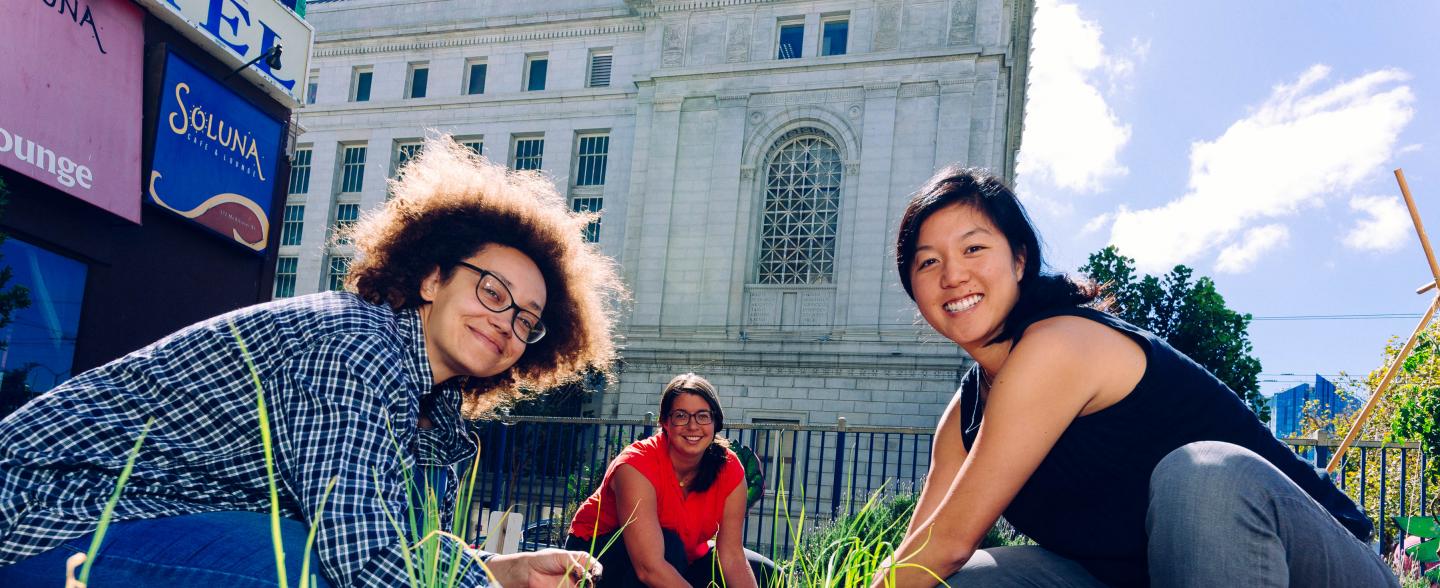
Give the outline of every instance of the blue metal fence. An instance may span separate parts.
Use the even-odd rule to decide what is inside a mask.
[[[881,487],[903,492],[918,491],[928,471],[933,429],[847,426],[843,418],[834,425],[730,424],[723,435],[756,451],[766,472],[766,488],[759,502],[751,506],[745,532],[746,547],[776,558],[788,557],[798,540],[797,533],[805,533],[866,500]],[[482,535],[487,511],[521,513],[527,529],[523,549],[558,544],[576,507],[600,484],[610,459],[631,442],[655,433],[654,416],[639,420],[521,417],[498,421],[482,421],[475,426],[482,446],[470,526]],[[1397,515],[1429,514],[1429,498],[1434,496],[1436,481],[1421,476],[1429,460],[1416,444],[1387,444],[1361,441],[1348,451],[1345,470],[1338,483],[1378,522]],[[1323,439],[1285,439],[1304,456],[1313,457],[1321,467],[1337,443]],[[1385,528],[1393,533],[1393,522]]]

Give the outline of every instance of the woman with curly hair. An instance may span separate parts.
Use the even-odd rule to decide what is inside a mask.
[[[457,464],[476,454],[463,422],[524,389],[542,390],[609,367],[613,360],[611,304],[623,294],[612,262],[581,238],[588,217],[571,214],[548,181],[534,173],[515,173],[476,157],[447,137],[431,140],[391,187],[393,199],[358,223],[349,236],[358,254],[343,292],[329,292],[257,305],[196,324],[99,368],[80,374],[0,421],[0,586],[52,585],[61,576],[66,558],[87,550],[102,510],[136,437],[149,428],[91,573],[107,582],[132,587],[186,585],[271,586],[276,578],[256,386],[262,389],[273,439],[288,576],[297,577],[308,526],[318,528],[315,546],[323,586],[408,586],[408,561],[397,521],[415,521],[411,472],[418,468],[440,474],[421,484],[440,504],[442,528],[450,528],[458,486]],[[599,570],[587,554],[557,550],[498,556],[474,552],[448,537],[438,537],[444,558],[457,554],[466,565],[457,586],[563,586]]]

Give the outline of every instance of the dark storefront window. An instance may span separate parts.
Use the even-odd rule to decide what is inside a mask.
[[[4,286],[23,285],[29,292],[30,306],[12,313],[12,322],[0,331],[0,339],[6,346],[0,353],[0,368],[3,372],[3,381],[0,385],[0,417],[8,414],[32,397],[48,390],[70,378],[87,271],[85,264],[10,237],[0,247],[0,267],[9,267],[14,274]]]

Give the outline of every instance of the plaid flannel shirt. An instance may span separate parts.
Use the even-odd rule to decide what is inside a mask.
[[[406,471],[422,467],[458,480],[457,464],[476,453],[460,417],[460,391],[455,381],[434,388],[418,312],[370,304],[349,293],[325,293],[252,306],[191,326],[106,365],[78,375],[0,421],[0,566],[15,562],[91,532],[147,419],[155,419],[115,510],[115,521],[222,511],[269,512],[269,498],[254,383],[230,326],[235,325],[257,369],[270,415],[281,515],[310,523],[329,480],[338,478],[319,522],[317,548],[321,570],[337,586],[391,587],[409,584],[392,518],[408,530]],[[458,484],[446,483],[440,500],[444,528],[449,528]],[[470,565],[459,586],[487,585],[479,565]],[[447,555],[464,547],[443,538]],[[418,429],[422,409],[434,427]]]

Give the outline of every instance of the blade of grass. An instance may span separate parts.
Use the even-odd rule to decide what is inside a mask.
[[[289,587],[286,575],[285,559],[280,527],[279,503],[273,456],[273,447],[264,392],[260,377],[237,326],[231,319],[228,325],[239,346],[242,356],[251,376],[253,384],[256,390],[257,408],[270,502],[271,528],[279,586]]]
[[[338,481],[338,475],[330,479],[316,509],[305,545],[302,561],[300,588],[310,588],[312,579],[309,570],[311,555],[316,535],[328,498]]]
[[[155,418],[151,417],[146,422],[127,459],[126,463],[119,476],[116,486],[102,511],[98,526],[86,555],[85,561],[80,573],[80,582],[88,585],[89,579],[89,574],[104,536],[107,530],[122,491],[132,471],[141,446]]]

